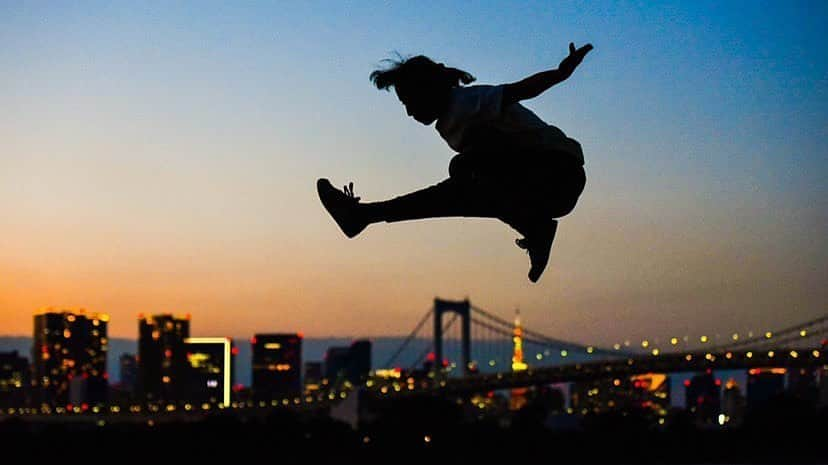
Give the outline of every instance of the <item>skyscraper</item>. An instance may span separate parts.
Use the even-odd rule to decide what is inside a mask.
[[[26,401],[25,394],[29,384],[29,368],[27,359],[20,356],[16,350],[11,352],[0,352],[0,407],[19,407],[24,405]]]
[[[252,369],[253,379],[252,388],[254,400],[270,400],[278,397],[298,395],[301,391],[302,347],[302,335],[295,333],[286,334],[257,334],[251,339],[252,353]]]
[[[34,316],[33,348],[32,352],[34,385],[37,389],[35,397],[38,403],[52,405],[65,405],[71,402],[84,404],[85,406],[103,403],[107,400],[108,376],[106,365],[108,346],[107,331],[108,315],[88,314],[81,310],[77,313],[66,311],[60,312],[48,311]]]
[[[718,424],[718,418],[721,408],[720,402],[721,382],[715,379],[711,372],[709,371],[695,376],[685,382],[686,390],[686,394],[685,401],[687,410],[694,415],[697,424],[704,425],[713,425]]]
[[[784,368],[753,368],[748,371],[747,394],[747,407],[750,409],[755,408],[777,396],[784,392],[785,384],[785,376],[788,371]]]
[[[199,402],[220,403],[226,406],[230,405],[233,379],[233,348],[231,339],[224,337],[202,337],[185,339],[186,355],[188,366],[188,371],[186,375],[187,391],[185,397],[188,402]]]
[[[371,368],[371,341],[363,339],[354,341],[349,347],[332,347],[328,348],[325,354],[325,377],[331,385],[335,386],[347,381],[353,384],[358,384],[364,381],[367,377]]]
[[[324,368],[325,378],[331,386],[336,386],[342,383],[346,378],[346,374],[349,358],[349,347],[329,347],[326,351],[324,358]]]
[[[188,389],[186,378],[188,371],[188,364],[186,355],[185,340],[189,337],[190,321],[189,315],[183,318],[176,317],[170,314],[159,314],[144,318],[139,314],[138,375],[138,391],[140,396],[148,400],[158,400],[171,401],[184,400],[185,393]]]

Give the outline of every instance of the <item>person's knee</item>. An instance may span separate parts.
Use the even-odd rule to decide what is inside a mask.
[[[449,166],[449,176],[453,179],[459,180],[470,179],[472,175],[471,163],[468,154],[461,153],[454,156],[451,160]]]

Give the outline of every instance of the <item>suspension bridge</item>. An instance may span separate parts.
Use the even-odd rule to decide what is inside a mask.
[[[662,340],[644,340],[634,344],[628,340],[609,347],[594,346],[560,339],[521,326],[518,317],[512,322],[492,312],[472,305],[469,300],[449,301],[438,298],[383,366],[391,370],[377,370],[378,377],[368,381],[368,388],[379,395],[403,395],[437,391],[446,392],[478,392],[563,382],[584,381],[649,373],[698,372],[710,370],[733,370],[771,367],[812,368],[826,365],[826,334],[828,330],[828,315],[774,331],[735,333],[722,337],[672,337]]]

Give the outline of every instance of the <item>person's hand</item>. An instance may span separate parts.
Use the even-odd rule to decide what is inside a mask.
[[[569,43],[569,54],[560,64],[559,69],[563,70],[571,74],[577,66],[582,62],[587,53],[593,49],[593,46],[589,43],[581,47],[576,49],[574,43]]]

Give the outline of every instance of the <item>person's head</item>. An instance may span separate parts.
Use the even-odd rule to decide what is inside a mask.
[[[422,124],[429,125],[437,119],[445,108],[451,89],[472,82],[476,79],[467,72],[438,63],[423,55],[419,55],[407,59],[387,60],[392,65],[385,69],[373,71],[369,77],[379,90],[387,90],[393,86],[398,97],[406,108],[407,114]]]

